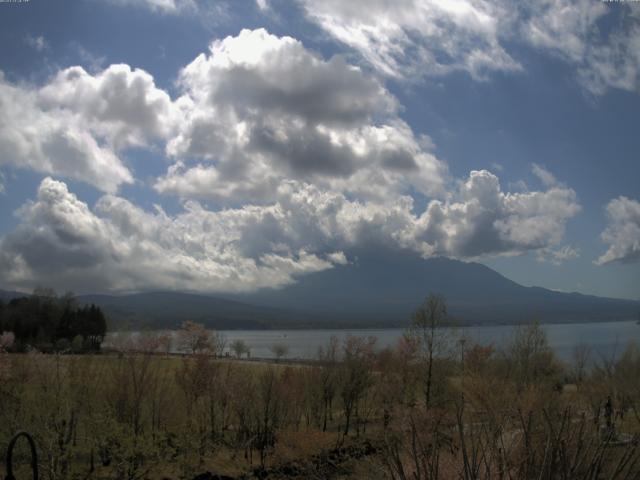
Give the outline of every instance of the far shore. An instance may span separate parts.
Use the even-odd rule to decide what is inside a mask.
[[[219,331],[315,331],[341,330],[345,331],[354,330],[376,330],[405,329],[409,327],[409,322],[393,322],[381,324],[362,324],[328,323],[310,324],[264,325],[260,328],[251,328],[241,327],[235,328],[208,326],[206,321],[201,321],[207,329]],[[607,323],[617,323],[632,322],[640,325],[640,320],[633,317],[601,320],[540,320],[535,318],[518,322],[505,321],[487,322],[463,322],[451,321],[438,326],[438,328],[500,327],[505,326],[515,327],[535,323],[542,325],[573,325]],[[152,332],[175,331],[179,329],[181,325],[154,328],[150,325],[143,324],[129,328],[118,327],[108,333]]]

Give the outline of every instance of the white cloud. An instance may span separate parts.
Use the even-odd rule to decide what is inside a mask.
[[[607,4],[607,2],[593,2],[589,0],[556,0],[552,1],[531,2],[530,6],[531,10],[527,19],[522,26],[523,34],[530,44],[553,53],[576,67],[578,80],[587,91],[595,95],[601,95],[611,88],[637,92],[639,87],[640,59],[640,28],[637,17],[639,9],[630,4]],[[611,17],[609,26],[600,29],[598,22],[607,17]],[[614,19],[617,14],[620,18]]]
[[[218,199],[239,198],[263,201],[272,199],[278,183],[286,179],[295,179],[361,196],[380,196],[392,191],[401,191],[410,186],[423,193],[430,195],[442,193],[447,170],[445,165],[422,148],[422,140],[415,137],[411,128],[397,116],[397,101],[379,82],[364,75],[359,68],[348,65],[340,55],[326,60],[308,50],[298,41],[289,37],[278,37],[260,30],[243,30],[238,36],[212,42],[209,55],[200,55],[182,70],[179,81],[185,93],[175,103],[182,116],[179,133],[167,144],[167,154],[180,160],[155,184],[159,192]],[[199,158],[198,165],[185,164],[183,158]]]
[[[39,104],[38,93],[33,89],[10,85],[0,74],[0,165],[10,165],[20,168],[26,168],[45,173],[53,173],[84,181],[108,192],[115,192],[120,184],[133,182],[132,174],[111,149],[102,144],[92,134],[77,118],[73,112],[61,109],[45,110]]]
[[[601,235],[602,241],[610,246],[608,249],[595,263],[601,265],[615,262],[622,263],[634,263],[640,261],[640,201],[621,196],[610,201],[606,208],[608,220],[608,225]]]
[[[36,201],[25,204],[17,213],[20,223],[16,229],[0,240],[0,264],[5,284],[25,288],[40,282],[77,290],[134,290],[154,288],[181,289],[218,292],[274,288],[294,282],[296,277],[347,263],[348,250],[367,245],[381,248],[410,249],[423,256],[440,255],[462,258],[517,254],[553,248],[561,240],[565,222],[579,210],[573,190],[555,187],[547,191],[516,194],[502,192],[496,177],[486,171],[472,172],[468,180],[460,185],[452,200],[445,202],[433,200],[421,215],[414,214],[412,197],[400,197],[384,202],[352,200],[341,193],[323,190],[311,185],[288,180],[279,186],[276,202],[268,205],[247,205],[233,209],[210,211],[193,201],[185,203],[183,211],[171,217],[158,207],[155,213],[144,211],[123,198],[110,195],[102,197],[92,210],[68,191],[65,184],[48,178],[41,183]]]
[[[244,209],[234,213],[208,212],[195,203],[187,205],[184,212],[172,218],[160,210],[154,214],[142,210],[122,198],[107,195],[99,201],[94,212],[67,190],[66,184],[46,178],[39,187],[37,200],[26,204],[19,210],[20,226],[2,239],[0,245],[0,266],[5,275],[4,281],[18,287],[43,283],[84,291],[108,290],[125,291],[152,288],[165,288],[208,291],[241,291],[263,287],[274,288],[290,283],[298,275],[330,268],[331,263],[303,250],[283,252],[273,248],[253,258],[242,254],[234,243],[242,240],[242,230],[269,213]]]
[[[152,76],[148,72],[121,64],[115,64],[92,76],[81,67],[72,67],[59,71],[52,80],[38,92],[38,104],[47,111],[60,109],[71,112],[78,116],[81,123],[106,140],[116,148],[145,145],[149,140],[164,138],[169,135],[173,120],[174,108],[170,97],[166,92],[156,87]]]
[[[336,251],[338,252],[332,252],[327,255],[327,259],[331,261],[333,264],[338,265],[347,265],[349,262],[345,254],[341,251]]]
[[[517,193],[506,193],[501,190],[498,178],[488,171],[471,171],[469,179],[461,185],[453,201],[445,202],[433,200],[417,222],[419,228],[415,236],[418,248],[426,254],[434,254],[465,258],[474,258],[491,255],[511,255],[546,249],[559,243],[563,239],[565,222],[581,210],[574,191],[566,187],[557,186],[544,191]]]
[[[318,24],[332,36],[357,51],[373,66],[386,75],[397,78],[413,78],[425,75],[441,75],[456,71],[465,71],[477,79],[485,79],[488,73],[495,71],[519,71],[522,67],[502,47],[499,37],[502,28],[501,21],[511,14],[512,6],[501,7],[498,3],[479,0],[434,1],[402,0],[392,3],[380,0],[366,2],[330,0],[320,2],[301,0],[309,18]]]
[[[120,150],[135,146],[149,146],[156,141],[164,142],[170,135],[177,117],[175,107],[168,94],[155,86],[153,77],[143,70],[133,70],[127,65],[112,65],[93,76],[80,67],[72,67],[60,71],[46,84],[40,88],[28,85],[13,85],[0,77],[0,165],[8,165],[81,180],[107,192],[115,193],[120,185],[133,182],[133,175],[119,157]]]
[[[147,8],[153,11],[166,14],[176,14],[195,9],[197,7],[197,3],[193,0],[106,0],[114,4],[126,6],[131,6]]]
[[[538,261],[547,261],[557,266],[562,264],[567,261],[579,258],[580,254],[580,250],[569,245],[565,245],[558,248],[550,248],[539,250],[537,257]]]
[[[157,87],[150,73],[117,64],[92,74],[77,66],[62,70],[44,86],[12,85],[0,77],[0,163],[84,181],[107,193],[92,209],[68,191],[67,184],[47,178],[41,183],[36,200],[18,210],[19,226],[0,240],[0,266],[4,283],[23,288],[44,283],[77,290],[134,290],[158,288],[212,291],[241,291],[290,284],[297,276],[347,264],[350,250],[366,245],[411,250],[423,256],[440,255],[465,259],[533,252],[556,258],[572,256],[560,246],[566,222],[580,210],[575,193],[538,164],[532,167],[545,189],[538,191],[504,192],[496,176],[485,170],[473,171],[466,180],[452,181],[446,165],[430,152],[435,148],[426,135],[418,137],[400,117],[398,102],[381,83],[337,56],[326,60],[291,37],[277,37],[263,30],[243,30],[239,35],[212,42],[209,54],[200,55],[179,73],[179,97],[174,99]],[[153,185],[158,192],[181,196],[184,210],[170,217],[160,207],[150,213],[115,195],[120,185],[133,182],[133,176],[119,157],[121,151],[138,146],[149,149],[162,145],[173,164]],[[214,199],[223,209],[211,212],[192,199]],[[415,207],[414,196],[428,203],[422,213]]]
[[[638,20],[640,9],[632,2],[612,2],[588,0],[539,0],[515,3],[504,0],[399,0],[392,2],[381,0],[297,0],[309,20],[317,24],[332,38],[347,46],[385,77],[414,81],[424,77],[441,76],[456,72],[466,72],[476,80],[485,81],[495,72],[517,73],[525,69],[517,55],[522,46],[531,47],[548,53],[575,67],[576,78],[585,90],[593,95],[602,95],[612,88],[638,92],[640,85],[640,27]],[[143,7],[162,14],[194,14],[210,23],[229,19],[227,2],[206,3],[193,0],[106,0],[114,4]],[[257,8],[264,12],[274,9],[267,0],[256,0]]]
[[[549,187],[557,184],[557,181],[554,175],[545,168],[544,167],[534,163],[532,166],[532,171],[535,176],[541,181],[544,186]]]
[[[79,66],[60,70],[45,86],[13,85],[0,79],[3,112],[0,116],[0,162],[88,182],[102,190],[113,193],[122,183],[131,183],[134,177],[118,156],[120,151],[132,147],[150,147],[156,143],[165,144],[167,154],[176,162],[155,184],[157,191],[187,197],[213,198],[226,202],[249,201],[273,201],[278,184],[289,178],[367,198],[382,198],[403,193],[409,189],[431,196],[443,194],[448,177],[447,166],[424,148],[431,149],[427,136],[416,137],[408,124],[399,118],[397,100],[377,80],[369,78],[338,55],[326,60],[292,38],[273,36],[261,28],[211,43],[210,55],[200,55],[180,72],[179,83],[184,94],[174,101],[164,90],[157,88],[150,73],[124,65],[112,65],[92,75]]]
[[[636,92],[640,91],[640,25],[636,24],[626,31],[617,31],[611,34],[607,43],[591,46],[579,68],[579,77],[583,85],[594,95],[603,95],[610,87],[628,91]]]
[[[41,52],[49,48],[48,44],[43,36],[36,36],[26,35],[25,40],[26,44],[35,49],[36,51]]]
[[[221,25],[225,27],[229,25],[231,18],[229,12],[231,4],[236,3],[229,0],[218,0],[214,1],[208,0],[93,0],[111,4],[116,6],[129,8],[142,9],[146,10],[152,14],[170,17],[174,17],[181,16],[187,18],[192,22],[196,22],[208,30],[213,26]]]
[[[543,48],[556,53],[569,61],[580,63],[587,53],[589,36],[593,33],[594,24],[607,13],[608,8],[605,2],[593,2],[589,0],[544,0],[536,2],[531,2],[528,17],[524,22],[521,29],[529,43],[536,47]]]
[[[600,96],[610,88],[637,91],[639,86],[640,58],[640,26],[637,20],[639,10],[631,3],[624,4],[585,0],[540,0],[516,4],[504,1],[466,0],[439,1],[403,0],[391,3],[382,1],[324,1],[300,0],[309,19],[316,23],[332,37],[350,47],[378,71],[389,77],[413,80],[426,76],[437,76],[463,70],[477,80],[485,80],[491,72],[519,72],[523,67],[511,52],[524,45],[547,52],[574,66],[577,79],[587,91]],[[606,27],[598,23],[606,17],[610,20]]]

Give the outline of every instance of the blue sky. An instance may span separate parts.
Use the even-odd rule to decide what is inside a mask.
[[[83,0],[75,2],[32,0],[26,3],[0,3],[0,174],[0,287],[26,289],[41,284],[77,291],[123,291],[165,288],[213,292],[237,291],[285,285],[300,277],[350,261],[349,251],[371,241],[381,248],[408,249],[423,257],[435,255],[478,261],[523,284],[616,297],[640,299],[640,135],[640,7],[632,3],[566,2],[401,1],[391,11],[384,2],[214,2],[187,0]]]

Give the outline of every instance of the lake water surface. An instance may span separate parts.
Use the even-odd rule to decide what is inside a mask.
[[[407,330],[396,328],[385,329],[360,329],[346,330],[338,329],[316,330],[230,330],[217,332],[225,336],[228,346],[233,340],[241,339],[251,348],[251,357],[264,358],[274,358],[270,348],[275,344],[284,344],[289,348],[287,358],[307,359],[316,356],[319,347],[327,345],[330,337],[335,335],[341,340],[348,336],[376,336],[379,349],[395,344]],[[630,342],[640,343],[640,325],[633,321],[615,322],[568,324],[548,324],[542,325],[551,347],[562,360],[571,361],[575,347],[585,343],[591,350],[591,362],[621,354]],[[514,333],[515,326],[473,326],[457,329],[453,332],[446,330],[454,335],[464,334],[471,341],[486,345],[493,344],[497,349],[507,344]]]

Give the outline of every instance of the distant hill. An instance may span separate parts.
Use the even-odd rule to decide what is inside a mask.
[[[16,298],[22,297],[29,294],[27,294],[22,292],[14,291],[10,291],[0,290],[0,300],[7,301]]]
[[[293,313],[266,306],[256,306],[232,300],[203,295],[178,292],[148,292],[123,295],[96,294],[80,295],[75,298],[80,305],[94,304],[100,306],[107,318],[110,330],[120,329],[173,328],[188,320],[204,324],[211,328],[224,329],[266,329],[275,326],[296,326],[299,317]],[[23,292],[0,290],[0,300],[7,302],[12,299],[31,295]],[[306,316],[302,323],[309,321],[314,316]]]
[[[119,296],[107,295],[82,295],[77,297],[80,303],[92,303],[100,306],[106,314],[112,325],[121,328],[173,328],[188,320],[204,324],[212,328],[223,329],[266,329],[275,324],[285,324],[290,314],[274,308],[250,305],[236,301],[196,294],[173,292],[152,292]]]
[[[364,251],[356,252],[351,263],[321,272],[300,277],[296,283],[280,289],[265,289],[249,294],[221,295],[212,296],[177,292],[156,292],[125,295],[82,295],[77,298],[80,303],[93,303],[100,306],[106,314],[112,328],[157,328],[176,327],[186,320],[203,323],[212,328],[229,329],[374,327],[407,325],[411,315],[430,291],[445,295],[450,315],[458,322],[466,324],[493,324],[522,323],[537,320],[541,322],[581,322],[637,319],[640,312],[640,302],[553,291],[537,287],[523,287],[482,264],[441,258],[423,259],[410,252],[374,252]],[[0,291],[0,298],[7,299],[22,293]]]
[[[429,292],[437,292],[445,296],[450,314],[460,322],[470,324],[528,322],[535,319],[544,322],[606,321],[637,318],[640,308],[640,302],[553,291],[538,287],[525,287],[510,280],[482,264],[441,258],[422,259],[411,252],[375,252],[361,251],[356,254],[352,263],[300,278],[297,283],[280,290],[262,290],[255,293],[233,296],[236,300],[278,308],[312,312],[326,319],[375,324],[406,325],[411,314],[420,304]]]

